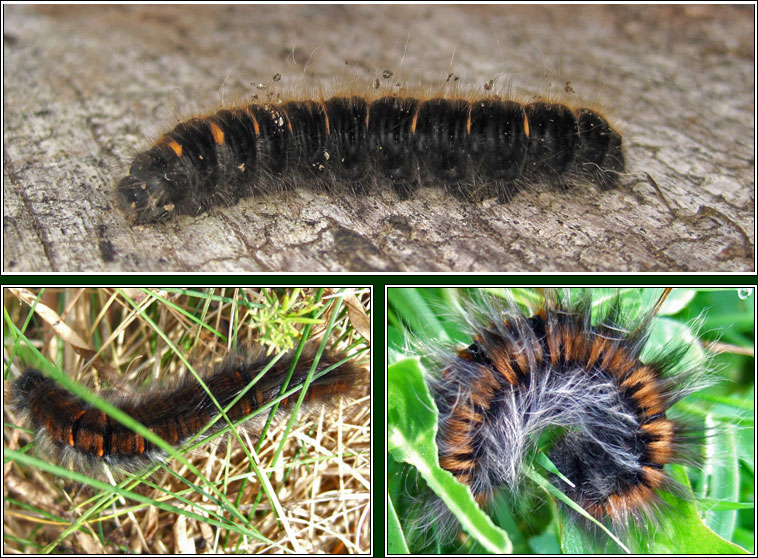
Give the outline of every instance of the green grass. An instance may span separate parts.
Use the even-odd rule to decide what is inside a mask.
[[[36,456],[29,432],[6,410],[4,459],[6,464],[5,548],[21,552],[228,552],[365,551],[369,543],[368,524],[360,520],[369,504],[370,457],[368,397],[342,403],[331,413],[313,417],[292,412],[272,423],[269,412],[289,393],[299,401],[296,387],[261,411],[263,433],[258,441],[230,425],[207,440],[192,441],[177,449],[167,446],[169,462],[116,482],[81,471],[72,471]],[[5,290],[5,380],[11,380],[27,366],[34,366],[98,408],[160,445],[165,443],[97,394],[113,389],[131,392],[153,386],[170,386],[182,370],[201,376],[213,367],[230,351],[248,352],[255,342],[263,344],[273,361],[282,351],[299,347],[307,339],[324,339],[366,364],[369,344],[352,326],[344,300],[346,296],[368,308],[368,292],[309,289],[81,289]]]
[[[390,454],[388,458],[388,496],[395,521],[390,523],[388,537],[394,548],[413,552],[450,553],[581,553],[624,551],[604,534],[598,540],[585,534],[567,519],[556,502],[561,497],[545,484],[549,476],[538,459],[527,471],[532,489],[524,492],[518,504],[507,497],[496,498],[491,510],[481,510],[465,487],[437,465],[436,414],[431,397],[422,380],[426,363],[423,354],[416,354],[419,340],[432,340],[460,348],[471,342],[454,316],[463,296],[478,296],[477,292],[454,289],[390,289],[388,293],[388,331],[390,363],[388,371],[388,430]],[[675,289],[658,312],[646,352],[673,338],[687,341],[692,359],[705,352],[719,351],[711,359],[718,383],[678,403],[671,412],[701,425],[715,425],[719,434],[708,439],[705,465],[701,470],[691,467],[671,466],[668,471],[693,492],[692,500],[666,499],[672,509],[661,514],[661,524],[647,533],[630,533],[622,543],[632,551],[657,553],[733,553],[739,551],[738,544],[751,553],[754,547],[753,501],[754,471],[754,346],[754,294],[738,293],[736,289]],[[416,511],[411,501],[430,486],[463,523],[466,535],[450,544],[413,548],[409,530]],[[620,289],[624,309],[631,315],[654,306],[661,289]],[[525,312],[532,313],[541,304],[542,294],[535,289],[514,289],[509,293]],[[617,290],[595,289],[593,313],[607,300],[614,298]],[[503,291],[495,289],[489,293],[500,297]]]

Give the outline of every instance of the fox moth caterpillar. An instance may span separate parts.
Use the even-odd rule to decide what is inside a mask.
[[[270,358],[263,356],[247,360],[233,354],[204,379],[208,391],[192,377],[168,391],[153,392],[139,396],[113,396],[110,402],[176,448],[195,436],[208,424],[220,415],[219,406],[224,409],[229,420],[238,421],[268,406],[279,397],[290,369],[292,374],[287,385],[289,389],[302,386],[311,368],[315,366],[316,376],[304,398],[306,408],[327,405],[338,397],[355,395],[361,379],[361,370],[340,353],[328,351],[315,363],[318,343],[309,342],[298,360],[294,360],[294,351],[290,351],[281,358],[259,379]],[[166,452],[144,437],[73,394],[37,370],[29,367],[13,384],[13,406],[36,431],[35,438],[39,449],[56,461],[78,470],[91,471],[105,479],[104,468],[108,467],[119,476],[123,472],[138,472],[166,458]],[[291,394],[280,401],[279,412],[289,411],[297,399],[297,394]],[[226,426],[225,420],[217,420],[212,428],[206,432],[208,436]],[[259,419],[249,426],[262,427]],[[330,372],[320,375],[327,368],[334,368]]]
[[[658,289],[575,289],[535,291],[497,289],[497,296],[484,291],[443,291],[416,289],[410,294],[390,295],[390,314],[407,321],[411,332],[401,353],[418,355],[433,401],[409,395],[406,405],[433,405],[437,464],[458,481],[447,487],[436,484],[441,477],[419,465],[407,472],[419,471],[435,494],[406,480],[398,484],[400,504],[405,493],[412,496],[403,513],[410,545],[417,550],[435,542],[452,553],[454,536],[473,553],[486,538],[484,523],[473,531],[458,490],[461,482],[473,498],[505,530],[527,537],[531,529],[556,527],[559,540],[567,529],[589,545],[609,542],[596,524],[578,513],[582,510],[629,544],[627,537],[649,538],[659,530],[665,534],[681,512],[694,523],[690,492],[670,463],[711,464],[715,460],[704,452],[714,441],[701,422],[683,413],[677,402],[715,383],[711,359],[693,339],[691,329],[668,318],[656,318]],[[536,475],[542,475],[574,508],[540,490]],[[410,414],[406,432],[420,440],[423,436],[414,430],[429,420]],[[397,381],[414,368],[404,362],[398,364]],[[430,311],[439,321],[439,328],[428,318]],[[677,293],[673,308],[687,293]],[[430,451],[426,444],[416,451]],[[461,526],[473,537],[466,538]]]
[[[502,202],[509,200],[522,186],[542,181],[566,188],[569,177],[593,182],[603,190],[614,187],[624,167],[621,136],[601,114],[589,108],[573,108],[553,102],[520,103],[493,95],[475,98],[444,98],[394,94],[375,97],[356,95],[253,103],[182,122],[133,160],[128,175],[120,180],[116,190],[117,204],[133,224],[167,220],[178,214],[196,214],[215,206],[232,204],[257,192],[270,193],[302,184],[330,190],[349,183],[348,190],[364,193],[376,184],[387,184],[405,199],[420,185],[440,184],[457,195],[473,200],[492,195]]]
[[[253,553],[311,548],[325,551],[340,547],[357,552],[365,551],[370,525],[360,520],[369,504],[370,454],[367,355],[369,329],[359,324],[359,309],[369,305],[369,289],[259,288],[65,289],[6,289],[8,381],[6,385],[6,496],[10,496],[5,523],[23,536],[15,545],[20,553],[31,544],[80,550],[95,544],[112,553],[129,546],[134,553],[161,552],[181,535],[172,528],[186,520],[184,542],[224,550],[241,549]],[[153,417],[188,409],[192,398],[200,405],[182,413],[181,430],[195,430],[212,413],[216,422],[193,441],[168,449],[145,446],[141,457],[115,452],[112,440],[108,460],[68,446],[56,448],[45,423],[40,437],[32,416],[22,415],[12,403],[14,386],[26,366],[44,371],[46,380],[27,376],[39,389],[54,390],[52,404],[63,400],[105,411],[121,441],[139,449],[141,443],[119,426],[124,417],[104,404],[121,409],[136,408]],[[234,407],[218,398],[247,389],[239,404],[263,402],[256,415],[233,420]],[[97,532],[81,535],[67,530],[72,521],[84,520],[99,513]],[[169,421],[160,421],[163,432],[143,435],[146,442],[172,441]],[[323,339],[327,344],[307,388],[303,383]],[[305,346],[284,393],[281,388],[300,342]],[[105,436],[91,435],[74,440],[97,448]],[[284,521],[292,522],[296,538],[284,540]],[[223,417],[200,382],[206,385],[227,414]],[[237,366],[254,375],[249,381],[235,377]],[[10,519],[18,505],[28,510],[21,519]],[[115,488],[102,481],[111,476],[124,479]],[[117,521],[127,509],[133,522]],[[71,340],[67,327],[82,333]],[[257,346],[270,350],[269,356],[253,348]],[[132,507],[146,497],[148,506]],[[300,529],[301,519],[314,529]],[[147,477],[142,466],[156,470]],[[339,510],[339,522],[328,519]],[[141,535],[150,526],[157,531]]]

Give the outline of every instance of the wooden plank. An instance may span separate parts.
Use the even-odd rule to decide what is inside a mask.
[[[754,271],[755,138],[752,7],[723,6],[41,6],[4,6],[4,269],[11,272],[76,271],[581,271]],[[630,175],[619,189],[605,193],[590,185],[579,185],[566,192],[537,186],[506,204],[462,202],[435,187],[423,188],[407,202],[384,190],[368,196],[326,194],[305,189],[244,200],[236,205],[158,225],[130,226],[113,202],[114,185],[135,153],[183,118],[217,106],[222,99],[249,99],[259,83],[308,93],[354,82],[368,83],[391,68],[394,79],[440,91],[451,71],[470,95],[492,79],[501,92],[554,97],[570,103],[599,100],[623,132]],[[641,174],[650,173],[674,210],[669,209]]]

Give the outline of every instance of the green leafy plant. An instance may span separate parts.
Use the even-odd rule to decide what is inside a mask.
[[[398,521],[388,526],[392,540],[403,542],[411,552],[454,553],[587,553],[608,551],[730,553],[749,551],[754,547],[752,518],[754,360],[752,356],[754,293],[735,289],[675,289],[658,310],[645,351],[652,352],[673,338],[686,343],[694,354],[714,353],[711,366],[720,379],[715,386],[684,399],[671,410],[705,426],[716,426],[721,435],[708,437],[704,470],[672,465],[671,474],[693,493],[689,499],[663,494],[669,508],[662,511],[660,524],[649,530],[631,529],[623,541],[614,539],[613,534],[586,534],[556,503],[565,497],[548,482],[551,463],[541,454],[525,472],[532,490],[523,493],[520,502],[498,497],[487,511],[480,509],[467,488],[438,466],[435,440],[437,419],[435,406],[423,377],[440,371],[428,370],[423,348],[430,343],[448,345],[454,350],[470,343],[464,328],[454,317],[463,297],[480,296],[480,290],[438,289],[388,289],[388,332],[390,361],[388,371],[388,497]],[[426,546],[414,548],[414,498],[430,489],[456,514],[465,535],[448,544],[433,538]],[[618,296],[630,314],[653,307],[662,289],[594,289],[593,304],[599,306]],[[512,289],[508,294],[528,316],[540,306],[543,294],[537,289]],[[504,289],[487,289],[489,296],[504,296]]]

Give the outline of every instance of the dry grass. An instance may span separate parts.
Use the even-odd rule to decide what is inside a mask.
[[[239,430],[239,439],[230,432],[180,451],[191,467],[174,458],[151,473],[103,483],[92,472],[79,475],[34,459],[35,451],[28,451],[31,435],[5,404],[4,553],[268,553],[369,553],[371,532],[370,493],[370,402],[368,372],[364,397],[342,401],[314,416],[301,414],[287,433],[288,411],[259,440]],[[309,331],[312,340],[328,334],[329,342],[368,364],[370,343],[357,332],[365,332],[371,297],[369,290],[265,289],[50,289],[43,290],[5,289],[5,379],[11,381],[28,365],[49,373],[59,370],[96,393],[106,388],[134,393],[138,386],[170,386],[186,368],[183,357],[200,372],[213,367],[234,347],[244,351],[260,340],[272,355],[294,345]]]

